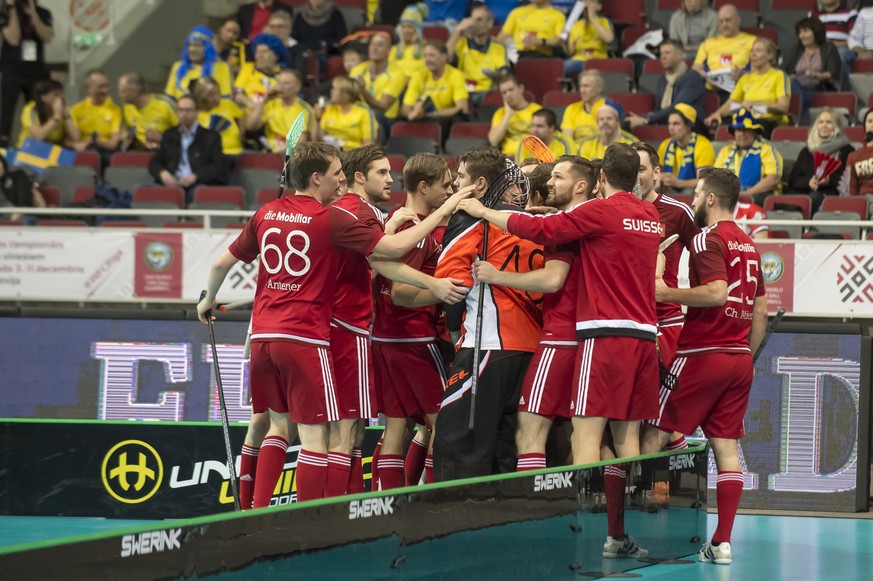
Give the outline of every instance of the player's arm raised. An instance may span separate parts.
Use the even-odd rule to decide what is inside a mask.
[[[591,202],[585,202],[569,212],[561,212],[544,216],[533,216],[520,212],[506,212],[487,208],[476,199],[465,199],[458,206],[458,210],[462,210],[474,217],[481,218],[508,232],[540,244],[563,244],[579,240],[584,234],[594,232],[598,227],[599,218],[592,212],[579,210]]]
[[[393,282],[392,287],[392,300],[399,306],[413,307],[422,306],[444,302],[450,304],[454,304],[462,300],[470,290],[462,285],[463,281],[450,278],[435,278],[415,269],[404,263],[386,260],[371,259],[370,264],[375,271]],[[424,304],[408,304],[400,302],[394,299],[396,287],[403,287],[403,296],[415,297],[410,299],[414,303],[422,302]]]
[[[376,259],[396,259],[404,255],[453,213],[460,201],[470,196],[476,187],[469,185],[447,199],[443,205],[418,224],[412,227],[390,236],[386,235],[375,246],[373,253]]]
[[[570,268],[569,264],[562,260],[548,260],[543,268],[525,273],[507,272],[498,270],[490,263],[477,260],[473,265],[474,278],[481,282],[508,287],[530,292],[551,293],[556,292],[562,288]]]

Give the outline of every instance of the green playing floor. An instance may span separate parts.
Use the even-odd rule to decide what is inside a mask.
[[[619,573],[614,577],[686,581],[755,581],[786,580],[873,581],[873,519],[854,519],[739,515],[735,524],[733,543],[734,564],[727,566],[698,563],[696,554],[689,554],[686,564],[648,564],[639,562],[602,560],[597,557],[598,546],[583,534],[579,540],[589,546],[577,549],[583,565],[581,574],[543,564],[543,569],[553,573],[537,576],[541,579],[591,579],[585,572],[599,571]],[[0,546],[108,530],[142,524],[148,521],[109,521],[104,519],[19,517],[0,517]],[[514,532],[511,527],[496,527],[462,533],[416,547],[416,552],[437,551],[437,569],[429,571],[418,569],[410,577],[418,579],[437,579],[445,577],[439,571],[439,561],[450,556],[455,565],[470,560],[470,566],[452,574],[452,579],[466,579],[478,568],[473,562],[476,556],[457,551],[459,544],[476,536],[478,542],[494,542],[495,548],[500,545],[500,537]],[[354,564],[354,553],[375,549],[370,542],[331,551],[315,553],[294,558],[294,571],[312,575],[325,574],[333,578],[357,579]],[[265,579],[270,565],[262,564],[233,574],[219,575],[223,579]],[[489,578],[504,581],[523,578],[518,570],[505,570],[492,566],[485,577],[476,570],[477,581]],[[548,550],[549,539],[532,535],[531,557],[541,550],[544,560],[556,558]],[[709,531],[715,528],[715,515],[709,515],[706,520]],[[658,541],[639,538],[641,545],[647,547]],[[385,579],[397,578],[396,574],[386,572]],[[419,563],[432,560],[420,554]],[[548,522],[541,523],[545,532]]]

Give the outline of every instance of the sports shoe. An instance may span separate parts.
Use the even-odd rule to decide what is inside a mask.
[[[648,551],[637,545],[636,540],[628,535],[623,539],[618,539],[608,536],[603,548],[603,557],[608,558],[638,558],[648,556]]]
[[[704,562],[726,565],[732,563],[731,545],[727,542],[723,542],[714,547],[710,541],[702,546],[699,553],[699,561]]]

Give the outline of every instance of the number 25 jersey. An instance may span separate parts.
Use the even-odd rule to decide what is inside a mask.
[[[755,299],[765,294],[759,254],[753,242],[735,222],[728,220],[718,222],[707,230],[694,237],[690,256],[690,283],[692,288],[719,280],[727,281],[727,299],[723,306],[711,307],[689,307],[686,316],[686,321],[679,339],[677,356],[686,356],[714,352],[728,352],[751,353],[748,338],[751,328]]]
[[[258,210],[229,248],[234,257],[248,263],[260,254],[257,286],[253,312],[252,341],[294,341],[329,346],[329,323],[332,312],[342,251],[347,250],[369,255],[384,234],[365,225],[352,214],[340,208],[324,206],[311,196],[295,195],[268,203]]]

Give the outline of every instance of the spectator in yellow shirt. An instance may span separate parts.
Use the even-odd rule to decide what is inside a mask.
[[[34,86],[34,99],[24,106],[21,113],[21,130],[17,144],[20,149],[27,137],[70,148],[81,148],[80,137],[80,132],[67,108],[63,94],[63,85],[53,80],[38,81]]]
[[[622,109],[610,100],[605,99],[602,95],[604,80],[598,70],[586,70],[579,75],[578,83],[581,100],[571,104],[565,109],[561,123],[561,130],[579,144],[585,139],[598,135],[596,116],[598,111],[603,105],[607,104],[622,112]]]
[[[528,134],[538,137],[550,150],[556,158],[565,155],[571,155],[578,149],[573,142],[558,130],[557,116],[551,109],[543,108],[533,113]],[[518,161],[526,159],[533,154],[524,147],[524,142],[520,142],[514,158]]]
[[[151,93],[145,91],[145,80],[139,72],[131,72],[120,77],[118,85],[118,92],[123,104],[124,125],[126,129],[124,139],[126,149],[143,150],[155,150],[159,147],[162,135],[169,128],[178,125],[178,119],[175,111],[168,97]]]
[[[332,84],[330,103],[323,107],[317,106],[314,111],[315,116],[319,123],[317,127],[318,139],[346,151],[365,145],[375,143],[378,136],[378,131],[375,117],[372,111],[360,102],[361,98],[358,84],[347,77],[334,77]]]
[[[456,68],[448,64],[447,47],[442,41],[430,39],[425,43],[424,54],[426,69],[413,78],[404,96],[401,114],[411,121],[428,118],[438,121],[443,128],[443,138],[447,137],[449,128],[452,122],[465,119],[469,111],[469,96],[463,76]]]
[[[278,36],[263,33],[256,36],[250,45],[255,60],[243,64],[234,85],[234,93],[237,98],[241,93],[246,99],[235,98],[236,102],[250,109],[252,102],[263,101],[269,89],[276,83],[275,76],[286,64],[287,51]]]
[[[705,39],[698,50],[693,67],[704,79],[717,82],[719,86],[707,81],[707,90],[717,90],[722,101],[730,94],[735,83],[749,67],[750,53],[755,36],[740,31],[740,16],[736,7],[730,4],[724,4],[718,11],[718,36]],[[724,75],[719,75],[719,71],[725,71]]]
[[[611,145],[617,143],[633,144],[636,140],[634,136],[620,129],[620,118],[618,110],[609,105],[603,105],[598,109],[596,118],[599,134],[584,141],[580,147],[578,155],[589,160],[603,158],[607,148]]]
[[[560,37],[566,22],[566,18],[563,13],[551,6],[549,0],[532,0],[530,4],[513,9],[509,14],[498,37],[499,42],[505,42],[512,38],[520,58],[531,56],[554,56],[556,48],[560,47],[562,41]]]
[[[215,33],[214,44],[218,57],[229,65],[231,71],[234,76],[238,74],[244,58],[245,45],[240,39],[241,28],[238,20],[233,16],[228,16],[222,20]],[[289,21],[289,33],[290,31],[290,19]]]
[[[728,101],[706,119],[706,124],[720,123],[722,118],[741,107],[751,112],[763,128],[763,136],[768,138],[776,126],[787,125],[790,121],[788,116],[791,98],[791,84],[787,74],[774,66],[777,53],[776,45],[766,38],[758,38],[753,44],[750,57],[751,71],[740,78]]]
[[[200,126],[213,130],[220,134],[222,143],[222,150],[225,155],[237,155],[243,151],[243,144],[240,125],[243,112],[236,103],[229,99],[222,98],[221,90],[217,82],[210,77],[202,77],[193,84],[192,95],[197,106],[198,113],[197,121]]]
[[[783,158],[770,142],[762,137],[763,127],[748,109],[741,108],[734,115],[729,129],[734,136],[734,141],[723,147],[719,152],[714,163],[714,167],[729,169],[739,177],[741,193],[752,197],[755,204],[762,205],[766,197],[772,193],[781,194],[781,179],[783,171]]]
[[[421,11],[427,12],[427,6],[422,2],[405,7],[403,11],[399,22],[397,26],[396,35],[399,40],[390,53],[389,60],[391,66],[399,68],[407,78],[407,82],[418,73],[424,70],[425,66],[423,58],[424,42],[422,31],[422,24],[425,17]]]
[[[277,153],[285,152],[286,146],[285,139],[289,128],[301,112],[305,114],[305,129],[300,138],[301,142],[309,140],[314,132],[314,113],[310,104],[298,97],[302,87],[302,79],[300,73],[295,69],[284,69],[276,77],[276,84],[271,87],[265,100],[255,102],[246,116],[246,127],[248,132],[256,132],[263,129],[265,144],[270,151]]]
[[[122,109],[109,97],[109,78],[100,70],[91,70],[86,77],[87,97],[70,108],[70,112],[81,133],[82,148],[93,149],[100,154],[103,168],[108,165],[112,153],[119,149],[122,138]]]
[[[586,0],[585,7],[579,19],[572,27],[564,51],[571,57],[564,62],[564,75],[568,77],[576,77],[584,68],[586,61],[593,58],[608,58],[608,45],[614,41],[615,35],[613,26],[609,19],[599,14],[602,9],[602,0]]]
[[[371,37],[368,48],[369,60],[358,65],[350,70],[349,76],[360,84],[361,92],[364,101],[373,111],[380,126],[382,136],[387,135],[391,122],[399,115],[400,97],[406,87],[406,78],[400,67],[390,67],[388,57],[391,47],[391,39],[387,33],[379,33]]]
[[[670,133],[670,139],[665,139],[660,145],[657,152],[662,162],[660,180],[665,193],[692,194],[697,183],[700,170],[713,165],[715,154],[712,144],[707,138],[694,132],[697,115],[696,109],[690,105],[682,103],[676,105],[668,118],[668,129]]]
[[[474,104],[480,104],[486,92],[492,90],[496,81],[503,75],[510,72],[506,47],[491,36],[491,29],[494,25],[494,14],[486,4],[475,4],[469,17],[463,19],[452,32],[447,43],[449,62],[457,61],[457,67],[465,78],[470,96]]]
[[[165,92],[174,99],[189,93],[191,82],[203,77],[212,77],[218,85],[222,96],[230,97],[232,80],[229,65],[219,59],[213,41],[213,34],[211,30],[203,26],[195,26],[186,38],[180,59],[172,67],[166,85]]]
[[[498,80],[498,88],[503,98],[504,106],[496,111],[493,116],[488,136],[490,144],[501,149],[505,155],[511,156],[516,154],[522,140],[528,133],[532,120],[532,115],[543,107],[535,103],[529,103],[525,98],[525,89],[514,74],[510,74]]]

